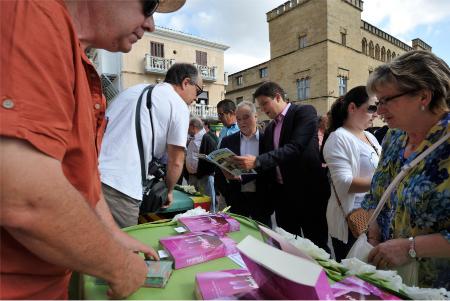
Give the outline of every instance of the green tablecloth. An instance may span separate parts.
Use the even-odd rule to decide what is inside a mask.
[[[168,208],[159,210],[157,213],[163,213],[180,212],[188,210],[193,208],[193,200],[190,198],[191,196],[183,192],[176,190],[174,190],[173,197],[173,201],[172,205]]]
[[[241,268],[228,258],[224,257],[219,259],[173,271],[173,273],[164,289],[158,288],[141,288],[127,299],[195,299],[194,289],[195,283],[195,275],[200,272],[224,270],[226,269]],[[164,223],[152,223],[135,226],[125,229],[129,234],[143,242],[149,244],[156,250],[161,248],[159,244],[159,238],[167,236],[176,235],[174,228],[176,224],[172,222]],[[88,276],[83,276],[84,283],[82,285],[83,297],[86,299],[108,299],[106,294],[107,286],[95,284],[95,278]],[[254,222],[248,219],[233,215],[241,224],[241,228],[239,232],[230,233],[227,235],[237,242],[239,242],[249,234],[261,240],[262,238]],[[122,276],[127,277],[127,275]]]

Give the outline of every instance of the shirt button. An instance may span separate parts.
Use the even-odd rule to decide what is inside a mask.
[[[94,106],[94,108],[98,110],[101,109],[101,105],[98,103],[97,102]]]
[[[10,99],[7,99],[3,100],[2,106],[6,109],[12,109],[14,106],[14,102]]]

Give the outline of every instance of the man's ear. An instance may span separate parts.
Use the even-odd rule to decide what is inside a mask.
[[[181,85],[183,90],[190,84],[190,78],[186,78],[182,81]]]

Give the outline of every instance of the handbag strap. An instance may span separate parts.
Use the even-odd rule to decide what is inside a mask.
[[[379,158],[380,154],[378,151],[378,149],[377,149],[369,138],[369,136],[368,138],[365,132],[363,132],[364,135],[366,139],[372,147]]]
[[[400,172],[394,179],[387,188],[383,194],[373,214],[369,219],[367,227],[375,220],[376,220],[384,205],[387,199],[391,193],[395,188],[403,179],[409,171],[421,161],[429,154],[440,145],[444,142],[450,137],[450,133],[448,133],[440,139],[423,152],[412,161],[406,164],[402,167]],[[366,231],[367,233],[367,228]]]
[[[145,164],[143,148],[142,134],[141,132],[140,111],[143,95],[147,90],[147,107],[149,110],[150,119],[152,134],[152,159],[154,156],[154,133],[152,117],[151,108],[151,94],[154,87],[153,85],[146,86],[139,97],[136,107],[135,120],[135,127],[139,153],[140,159],[141,171],[142,185],[144,184],[147,177],[146,176]]]
[[[338,204],[341,209],[345,219],[347,216],[347,214],[345,212],[341,202],[337,193],[337,191],[334,184],[330,174],[329,178],[335,194]]]

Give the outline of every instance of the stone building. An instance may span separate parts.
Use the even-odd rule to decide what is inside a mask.
[[[203,118],[217,118],[216,107],[217,102],[224,98],[227,77],[224,71],[224,51],[230,47],[216,43],[174,30],[159,27],[153,32],[147,32],[133,47],[132,51],[126,54],[109,52],[102,50],[94,50],[90,55],[98,71],[101,75],[105,95],[109,102],[119,92],[133,85],[141,83],[157,83],[163,81],[167,71],[175,62],[193,63],[198,69],[202,75],[204,92],[199,97],[198,104],[191,106],[192,113]]]
[[[377,66],[413,49],[425,49],[431,51],[431,47],[419,39],[414,39],[411,47],[398,39],[361,19],[361,13],[363,9],[363,0],[291,0],[270,11],[266,14],[269,27],[270,55],[270,60],[230,75],[228,82],[226,97],[237,102],[244,100],[253,101],[252,95],[256,88],[264,81],[270,80],[277,82],[285,89],[288,99],[292,102],[300,102],[314,105],[320,114],[326,113],[335,99],[353,87],[365,84],[370,73]],[[262,119],[268,118],[262,115]]]

